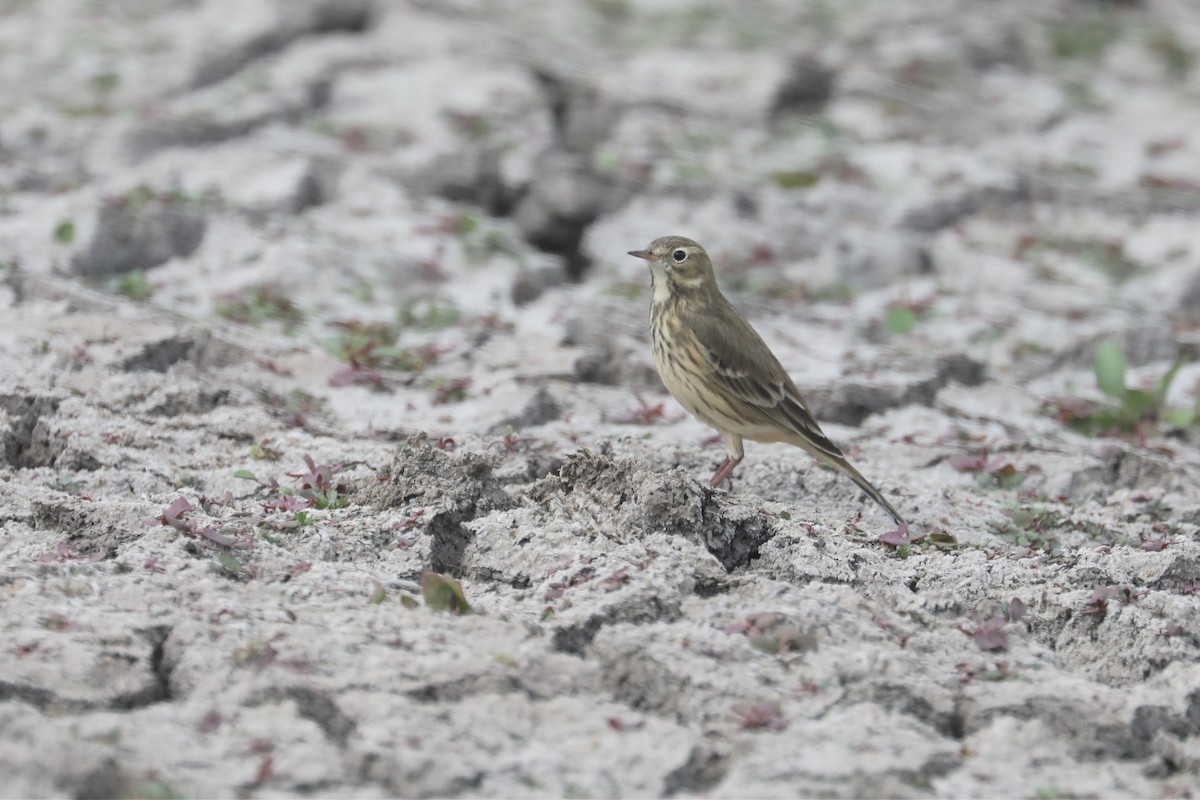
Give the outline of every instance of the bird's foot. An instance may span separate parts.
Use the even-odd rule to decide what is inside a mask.
[[[737,465],[741,462],[742,458],[734,459],[727,456],[714,474],[710,482],[710,487],[714,489],[720,486],[729,476]]]

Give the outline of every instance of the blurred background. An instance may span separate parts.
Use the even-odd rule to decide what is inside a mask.
[[[998,0],[721,2],[686,0],[3,0],[0,5],[0,261],[54,284],[79,284],[165,312],[319,349],[341,363],[319,386],[412,394],[399,411],[374,410],[376,426],[493,424],[511,410],[500,386],[559,377],[620,392],[608,417],[654,408],[628,399],[628,388],[659,392],[644,340],[648,282],[644,264],[623,254],[662,234],[690,235],[710,249],[723,287],[762,329],[826,417],[849,425],[921,391],[913,380],[897,380],[886,395],[837,396],[834,379],[898,371],[975,382],[1000,374],[1050,395],[1089,370],[1097,341],[1113,336],[1133,366],[1172,359],[1196,345],[1200,305],[1200,5],[1189,0],[1005,2]],[[494,389],[502,393],[483,409],[460,401]]]

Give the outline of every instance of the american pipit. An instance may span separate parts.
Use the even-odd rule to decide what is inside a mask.
[[[653,291],[650,318],[654,357],[660,377],[671,394],[696,418],[718,430],[727,441],[727,456],[711,479],[711,487],[718,487],[744,458],[743,440],[792,443],[853,480],[866,494],[888,512],[900,527],[905,521],[877,489],[850,464],[840,449],[822,432],[792,380],[760,336],[720,292],[709,256],[699,244],[684,237],[670,236],[654,240],[646,250],[628,252],[650,263]]]

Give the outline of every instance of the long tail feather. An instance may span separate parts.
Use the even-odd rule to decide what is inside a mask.
[[[879,491],[845,459],[837,459],[830,456],[820,459],[854,481],[863,491],[869,497],[873,500],[889,514],[900,527],[908,526],[903,518]]]

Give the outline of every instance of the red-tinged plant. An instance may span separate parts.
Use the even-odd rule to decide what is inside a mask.
[[[739,720],[739,727],[745,730],[763,730],[781,731],[787,728],[787,722],[783,719],[780,704],[772,701],[757,703],[742,703],[734,704],[731,709],[733,713]]]
[[[971,636],[979,648],[984,651],[1003,650],[1007,648],[1007,634],[1004,628],[1007,620],[1002,616],[997,615],[989,618],[980,623],[973,629],[960,626],[959,630],[965,634]]]

